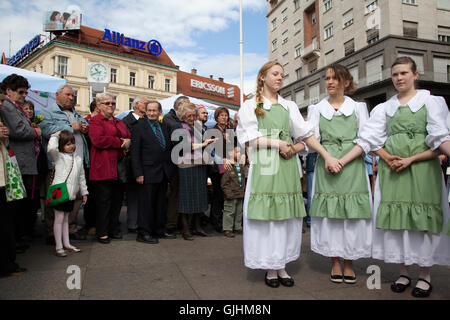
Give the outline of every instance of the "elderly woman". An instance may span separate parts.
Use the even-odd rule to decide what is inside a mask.
[[[92,143],[91,150],[91,158],[90,179],[93,183],[96,195],[96,226],[97,240],[101,243],[105,244],[110,242],[110,238],[117,239],[123,238],[119,227],[119,218],[123,197],[123,186],[118,180],[118,160],[122,158],[129,149],[130,145],[130,134],[126,127],[121,120],[114,117],[114,113],[116,106],[115,96],[107,92],[97,94],[96,101],[100,113],[90,120],[89,136]]]
[[[207,236],[201,227],[200,218],[200,214],[207,210],[208,203],[207,200],[207,184],[206,167],[203,163],[202,158],[202,148],[215,141],[215,139],[210,139],[203,141],[198,141],[197,136],[202,138],[201,126],[198,132],[193,132],[198,129],[193,127],[197,117],[197,109],[194,104],[188,103],[181,106],[178,111],[178,115],[182,126],[186,134],[182,136],[183,156],[178,163],[179,171],[179,199],[178,210],[181,215],[182,227],[182,235],[185,240],[193,240],[192,236],[189,230],[188,216],[193,215],[195,220],[193,234],[201,236]]]
[[[1,85],[2,92],[6,94],[2,109],[0,113],[5,126],[9,128],[9,146],[15,153],[25,187],[30,194],[32,193],[33,183],[37,174],[37,157],[39,150],[38,138],[42,134],[40,128],[33,128],[30,120],[22,107],[30,86],[26,78],[16,74],[12,74],[4,79]],[[29,198],[17,201],[12,204],[16,213],[15,217],[16,231],[16,239],[19,240],[25,235],[25,221],[27,221]],[[18,252],[24,252],[28,247],[26,243],[21,243],[18,248]]]
[[[8,145],[9,129],[2,123],[2,119],[0,115],[0,214],[0,277],[22,273],[27,270],[19,267],[15,262],[16,254],[16,245],[14,233],[14,212],[11,203],[7,203],[5,190],[6,180],[6,165],[7,151],[6,146]],[[0,93],[0,112],[2,109],[3,103],[5,96]]]

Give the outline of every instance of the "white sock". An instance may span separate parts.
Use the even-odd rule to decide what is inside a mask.
[[[421,278],[431,283],[430,267],[421,267],[420,270],[419,278]],[[428,290],[430,286],[425,282],[419,280],[416,285],[416,287],[424,290]]]
[[[408,276],[409,277],[408,267],[403,264],[401,264],[400,267],[400,275]],[[398,280],[395,281],[395,283],[404,284],[402,285],[407,285],[409,282],[409,280],[403,277],[399,277]]]
[[[267,270],[267,279],[278,279],[277,272],[277,270]]]
[[[281,269],[277,271],[279,277],[280,276],[282,278],[290,278],[289,273],[288,275],[285,269]]]

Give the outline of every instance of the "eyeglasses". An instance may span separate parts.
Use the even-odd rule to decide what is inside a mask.
[[[107,105],[115,106],[116,104],[116,102],[102,102],[100,104],[106,105],[109,106]]]
[[[24,90],[19,90],[16,92],[20,95],[24,95],[23,94],[27,95],[28,93],[28,91]]]

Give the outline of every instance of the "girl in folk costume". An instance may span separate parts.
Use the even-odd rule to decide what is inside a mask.
[[[437,156],[440,148],[448,147],[450,140],[446,123],[448,108],[443,98],[430,95],[428,90],[416,90],[414,82],[418,77],[416,64],[411,58],[401,57],[396,59],[392,66],[392,82],[399,93],[386,102],[376,106],[361,133],[357,142],[366,152],[373,151],[381,157],[374,194],[374,223],[372,257],[386,262],[400,264],[400,277],[390,286],[393,292],[403,292],[411,283],[407,266],[417,263],[420,267],[420,276],[411,294],[416,297],[428,297],[432,290],[430,268],[434,264],[450,265],[450,237],[443,234],[443,226],[447,225],[449,218],[449,209],[443,177]]]
[[[77,193],[80,192],[83,198],[84,205],[87,200],[88,191],[87,189],[82,159],[75,155],[75,138],[73,134],[66,130],[55,132],[51,137],[48,144],[48,152],[55,165],[55,171],[53,180],[51,185],[58,184],[67,181],[67,189],[70,201],[58,205],[54,207],[55,218],[53,228],[56,246],[56,256],[61,257],[67,256],[66,250],[72,252],[80,252],[81,250],[71,245],[69,238],[69,229],[68,225],[69,213],[72,212]]]
[[[358,103],[343,94],[354,91],[353,79],[347,68],[339,65],[332,65],[326,71],[325,83],[329,96],[318,103],[308,108],[308,121],[314,128],[314,136],[320,137],[323,147],[333,156],[341,159],[342,170],[339,174],[335,175],[326,171],[323,165],[324,160],[320,157],[317,162],[314,176],[312,205],[310,210],[311,220],[311,249],[315,252],[331,258],[332,266],[330,281],[337,283],[356,283],[356,277],[352,267],[352,261],[361,258],[371,258],[372,238],[372,209],[370,183],[362,155],[363,151],[359,146],[355,145],[355,140],[369,116],[365,103]],[[344,271],[341,270],[340,258],[344,258]]]
[[[271,287],[278,287],[280,283],[286,286],[294,286],[294,280],[286,273],[285,266],[288,262],[296,260],[300,254],[302,230],[302,218],[306,216],[300,180],[301,168],[298,157],[293,155],[305,149],[302,143],[294,145],[291,137],[302,139],[322,155],[329,171],[338,172],[341,168],[338,160],[330,156],[313,135],[312,127],[304,121],[295,102],[284,100],[278,93],[282,86],[283,68],[278,62],[267,62],[260,70],[257,77],[256,97],[245,102],[239,111],[239,123],[236,131],[239,142],[243,145],[247,143],[251,146],[249,176],[244,198],[244,253],[245,265],[251,269],[266,269],[265,283]]]

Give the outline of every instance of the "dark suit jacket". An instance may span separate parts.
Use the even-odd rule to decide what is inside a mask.
[[[133,129],[131,137],[131,162],[134,179],[140,176],[144,176],[144,184],[151,183],[159,183],[163,180],[164,176],[169,180],[172,177],[174,166],[171,160],[171,156],[172,144],[170,140],[169,128],[163,123],[161,125],[167,147],[163,150],[158,141],[148,121],[140,121]]]
[[[126,126],[128,130],[131,133],[132,130],[136,124],[144,119],[146,119],[146,115],[144,115],[143,119],[136,120],[136,119],[133,114],[133,111],[130,111],[128,115],[125,116],[122,120],[122,121]]]

